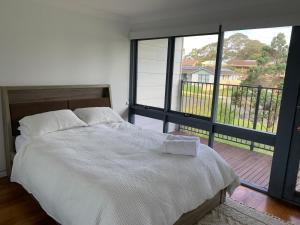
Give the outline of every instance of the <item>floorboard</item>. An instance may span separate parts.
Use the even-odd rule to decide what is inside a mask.
[[[239,186],[231,197],[235,200],[243,203],[257,210],[262,212],[266,212],[270,214],[278,217],[286,221],[288,221],[296,225],[300,225],[300,207],[294,206],[272,198],[267,196],[268,195],[263,194],[242,186]]]
[[[7,178],[0,178],[0,225],[59,225],[45,213],[34,199],[19,185],[14,183],[10,183]],[[241,202],[260,211],[269,213],[278,217],[284,220],[290,221],[295,224],[300,225],[300,209],[296,207],[271,198],[265,195],[247,188],[239,186],[232,196],[234,200]]]
[[[215,143],[214,148],[228,163],[241,178],[266,190],[268,189],[269,182],[272,162],[272,156],[236,147],[227,144],[219,143]]]

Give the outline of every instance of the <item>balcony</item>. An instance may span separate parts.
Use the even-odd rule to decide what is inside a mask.
[[[260,86],[255,87],[240,85],[220,84],[219,87],[217,122],[240,127],[248,128],[271,133],[276,133],[280,106],[282,95],[282,89],[276,88],[267,88]],[[212,100],[213,84],[209,83],[181,81],[180,102],[179,110],[182,112],[202,116],[210,117],[212,109]]]
[[[243,85],[219,84],[218,107],[216,122],[239,127],[276,134],[281,100],[282,96],[282,89],[276,88],[268,88],[260,86],[253,87]],[[215,134],[215,138],[214,149],[230,164],[241,179],[258,187],[267,190],[269,182],[274,147],[237,138],[219,134]],[[213,83],[182,81],[180,89],[181,90],[179,111],[190,114],[211,117],[212,103]],[[176,126],[176,132],[185,133],[199,136],[203,143],[207,143],[208,137],[208,131],[193,128],[180,125]]]

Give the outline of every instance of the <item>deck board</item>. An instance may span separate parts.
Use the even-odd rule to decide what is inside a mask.
[[[233,169],[240,178],[254,185],[262,188],[266,190],[268,189],[271,169],[272,161],[272,156],[261,153],[240,148],[228,144],[222,143],[216,141],[213,148],[222,156]],[[200,139],[201,143],[206,144],[208,142],[206,138],[201,137]],[[187,133],[177,131],[172,134],[179,134],[186,135]],[[300,181],[299,184],[300,187]]]
[[[268,189],[272,160],[272,156],[266,155],[262,153],[247,150],[232,146],[227,144],[219,143],[215,143],[214,148],[228,163],[240,177],[248,182],[256,185],[265,189]]]
[[[266,190],[268,189],[271,169],[272,161],[272,156],[261,153],[240,148],[228,144],[222,143],[216,141],[213,148],[222,156],[233,169],[240,178],[254,185],[262,188]],[[206,138],[201,137],[200,139],[201,143],[206,144],[208,142]],[[172,134],[180,134],[185,135],[188,133],[177,131]]]

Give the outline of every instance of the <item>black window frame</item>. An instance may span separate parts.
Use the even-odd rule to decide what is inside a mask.
[[[220,24],[218,32],[180,36],[162,37],[143,39],[135,39],[131,40],[130,57],[130,82],[129,105],[129,122],[134,124],[134,114],[157,119],[163,121],[163,132],[168,133],[168,123],[174,123],[208,131],[209,137],[208,146],[213,147],[215,133],[231,136],[249,141],[256,142],[276,147],[276,139],[277,135],[270,133],[247,128],[240,127],[219,123],[216,121],[218,96],[220,79],[220,74],[222,63],[222,59],[224,36],[224,32]],[[207,117],[190,114],[171,110],[171,102],[174,58],[175,44],[175,37],[183,37],[205,35],[212,35],[214,34],[218,34],[218,40],[216,62],[213,93],[211,117]],[[138,41],[160,39],[163,38],[168,38],[168,52],[166,74],[165,101],[163,109],[151,106],[141,105],[136,103],[137,75],[137,67]],[[243,185],[264,193],[268,193],[268,190],[254,185],[244,180],[240,180]]]

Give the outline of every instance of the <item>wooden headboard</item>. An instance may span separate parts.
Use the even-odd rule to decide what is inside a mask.
[[[15,153],[15,146],[14,144],[15,138],[19,133],[18,129],[19,124],[18,121],[23,117],[39,113],[63,109],[69,109],[73,110],[77,108],[86,107],[112,107],[111,98],[111,91],[109,85],[79,85],[75,86],[44,86],[2,87],[2,102],[3,118],[4,134],[7,174],[10,175],[13,160]]]

